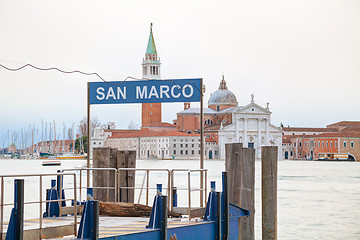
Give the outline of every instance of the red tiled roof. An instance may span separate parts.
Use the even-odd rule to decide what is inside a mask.
[[[289,138],[329,138],[333,137],[340,138],[347,138],[345,137],[354,138],[360,138],[360,131],[346,131],[344,132],[337,132],[327,133],[323,133],[316,135],[288,135]]]
[[[155,123],[152,123],[145,127],[176,127],[176,125],[170,123],[164,122],[159,122]]]
[[[185,132],[175,131],[177,130],[171,131],[152,131],[148,129],[142,129],[140,131],[132,132],[123,133],[113,133],[113,135],[109,138],[128,138],[147,137],[153,137],[172,136],[200,136],[200,134],[195,134],[193,133],[189,134]]]
[[[288,132],[290,131],[295,132],[337,132],[337,130],[332,128],[313,128],[297,127],[283,127],[282,130]]]
[[[339,131],[342,131],[340,132],[349,131],[360,131],[360,127],[347,127],[345,128]]]
[[[104,129],[105,132],[120,133],[132,132],[137,131],[141,131],[139,130],[135,129],[137,130],[125,129]]]
[[[360,127],[360,121],[342,121],[332,124],[326,126],[328,127]]]
[[[347,137],[356,138],[360,138],[360,131],[346,131],[344,132],[329,133],[325,133],[317,135],[316,137]]]

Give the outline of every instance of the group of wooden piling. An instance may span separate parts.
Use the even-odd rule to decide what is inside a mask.
[[[255,149],[249,148],[243,148],[242,143],[233,143],[231,144],[226,144],[226,152],[225,169],[228,173],[229,202],[237,205],[245,209],[250,210],[250,216],[245,218],[240,218],[240,223],[239,239],[247,239],[251,240],[255,239],[254,231],[255,209]],[[262,209],[262,239],[277,239],[277,158],[278,150],[276,146],[265,146],[261,148],[261,187]]]
[[[242,143],[233,143],[231,144],[226,144],[226,149],[225,170],[228,176],[229,202],[237,205],[245,209],[250,210],[250,216],[245,218],[240,218],[240,223],[239,239],[247,239],[251,240],[255,239],[254,229],[255,215],[255,149],[249,148],[243,148]],[[277,239],[277,158],[278,150],[276,146],[265,146],[261,148],[261,187],[262,209],[262,239]],[[129,151],[121,151],[111,148],[94,148],[94,168],[111,168],[115,169],[124,168],[136,168],[136,153]],[[115,192],[110,187],[115,187],[115,172],[109,171],[96,171],[93,175],[94,197],[101,201],[107,202],[112,201],[116,202]],[[129,213],[147,216],[150,211],[150,207],[144,206],[137,207],[133,204],[111,203],[103,203],[102,211],[104,215],[120,215]],[[119,184],[120,190],[117,197],[119,202],[134,203],[134,189],[126,187],[134,187],[135,181],[135,171],[128,170],[120,173]],[[114,209],[119,209],[116,214]],[[109,188],[102,188],[107,185]]]

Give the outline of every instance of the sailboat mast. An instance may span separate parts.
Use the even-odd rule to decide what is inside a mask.
[[[57,144],[56,136],[56,132],[55,119],[54,121],[54,153],[56,153],[56,142]]]

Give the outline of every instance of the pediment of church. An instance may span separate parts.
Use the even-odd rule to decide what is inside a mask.
[[[275,125],[270,124],[269,129],[270,132],[277,132],[282,133],[282,131],[279,127],[273,126]]]
[[[272,112],[268,110],[255,103],[251,103],[247,105],[242,107],[232,113],[237,114],[241,114],[239,115],[246,114],[261,114],[270,115],[271,113]]]

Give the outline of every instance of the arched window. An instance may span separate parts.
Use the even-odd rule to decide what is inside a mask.
[[[204,124],[207,125],[212,125],[213,123],[214,122],[210,119],[206,119]]]

